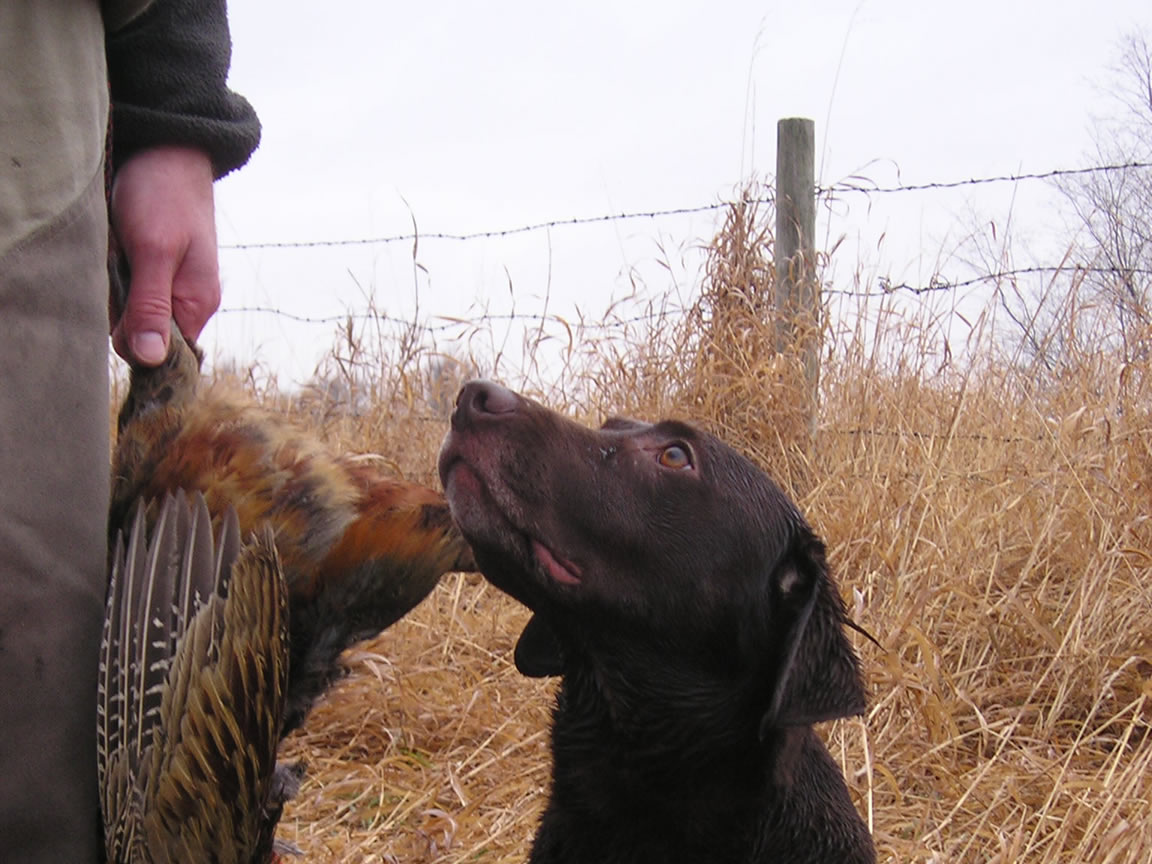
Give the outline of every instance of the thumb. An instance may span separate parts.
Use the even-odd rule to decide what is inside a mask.
[[[173,259],[165,255],[141,254],[131,261],[131,279],[126,303],[113,337],[114,346],[118,354],[130,361],[135,361],[146,366],[156,366],[164,361],[168,350],[172,312],[172,284],[176,268]]]

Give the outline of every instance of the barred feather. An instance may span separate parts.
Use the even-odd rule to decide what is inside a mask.
[[[167,497],[158,509],[138,506],[126,545],[119,539],[114,553],[102,645],[98,697],[98,762],[107,857],[110,862],[267,862],[272,854],[272,838],[283,800],[274,762],[283,719],[289,664],[288,599],[282,569],[270,532],[254,535],[242,547],[235,510],[226,511],[215,544],[206,501],[197,493],[189,501],[179,494]]]

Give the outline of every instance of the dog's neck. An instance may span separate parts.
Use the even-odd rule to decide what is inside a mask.
[[[697,687],[687,690],[675,674],[652,679],[650,669],[630,669],[627,661],[607,669],[570,655],[555,708],[552,742],[554,768],[551,794],[530,862],[692,862],[696,864],[774,861],[779,848],[791,848],[801,836],[807,862],[872,862],[865,828],[852,818],[852,805],[847,796],[839,770],[810,726],[772,728],[763,737],[747,706],[757,698],[752,692],[733,698],[731,682],[702,683],[684,673]]]
[[[690,650],[674,657],[670,651],[661,654],[661,663],[650,662],[651,651],[632,653],[632,637],[610,648],[599,646],[589,654],[577,647],[568,659],[555,718],[556,733],[570,736],[573,750],[617,750],[614,760],[657,782],[684,783],[697,791],[699,784],[756,785],[764,775],[761,760],[773,752],[759,740],[759,707],[767,698],[754,681],[735,669],[703,663]],[[660,772],[672,775],[661,781]],[[586,722],[594,717],[594,729]]]
[[[745,696],[733,698],[731,682],[708,682],[698,670],[637,668],[617,656],[609,667],[576,655],[569,657],[556,705],[552,737],[554,767],[551,798],[539,839],[540,854],[531,861],[678,861],[709,862],[753,860],[747,826],[757,824],[777,797],[770,761],[775,752],[773,743],[760,742],[756,724],[749,721]],[[555,835],[571,838],[573,832],[582,838],[579,850],[546,849]],[[556,821],[579,824],[579,830],[571,832],[554,828]]]

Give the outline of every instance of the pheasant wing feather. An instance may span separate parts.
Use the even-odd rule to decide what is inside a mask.
[[[120,544],[114,557],[100,679],[100,772],[108,861],[176,861],[260,862],[268,860],[280,802],[270,799],[288,672],[288,600],[282,570],[271,535],[266,530],[241,546],[235,512],[226,512],[218,541],[213,543],[210,515],[199,493],[187,504],[182,495],[167,498],[156,514],[150,542],[145,549],[146,516],[140,507],[126,549]]]

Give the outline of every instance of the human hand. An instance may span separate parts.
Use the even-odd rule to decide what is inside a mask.
[[[214,213],[213,170],[209,156],[198,150],[181,147],[160,147],[143,150],[129,158],[117,172],[111,196],[111,223],[132,275],[126,305],[111,321],[114,348],[121,357],[154,367],[165,359],[170,337],[170,322],[173,318],[186,338],[194,340],[221,303]]]

